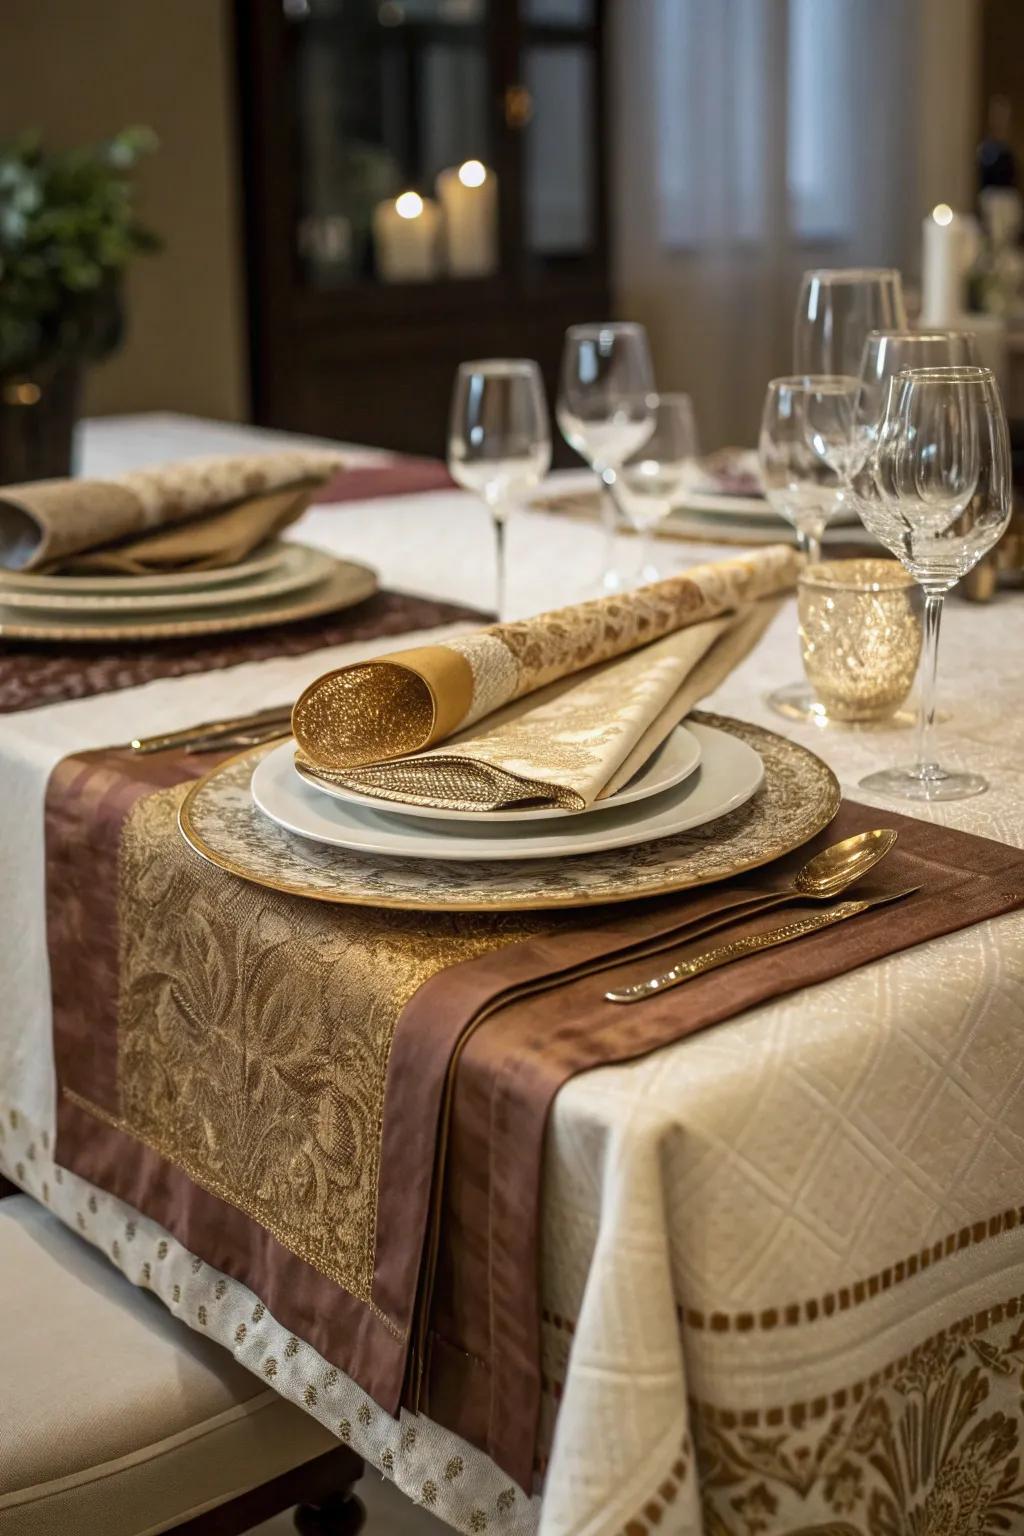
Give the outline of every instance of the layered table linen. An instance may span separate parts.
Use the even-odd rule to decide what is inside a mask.
[[[385,591],[366,599],[358,607],[277,627],[152,642],[127,641],[121,644],[9,642],[0,647],[0,714],[137,687],[154,681],[233,668],[248,661],[305,655],[365,638],[404,635],[410,630],[469,620],[477,622],[480,616],[476,609]],[[264,699],[262,703],[291,703],[290,696]],[[226,697],[221,714],[236,713]]]
[[[544,1420],[538,1443],[543,1505],[427,1414],[391,1416],[277,1319],[232,1270],[206,1264],[158,1223],[53,1163],[54,1084],[45,936],[42,826],[45,785],[56,762],[71,753],[292,697],[313,677],[354,657],[341,652],[242,665],[11,714],[0,720],[0,841],[11,878],[0,883],[0,1162],[6,1174],[41,1199],[191,1326],[203,1329],[355,1448],[416,1500],[462,1531],[699,1536],[781,1536],[807,1529],[870,1536],[909,1530],[1014,1529],[1021,1448],[1019,1299],[1024,1290],[1021,1169],[1024,1164],[1024,920],[1019,913],[982,923],[780,998],[635,1062],[578,1074],[557,1093],[543,1155],[541,1270]],[[1010,594],[988,610],[946,605],[948,742],[994,786],[979,799],[928,809],[926,818],[1021,846],[1024,761],[1016,654],[1024,645],[1024,611]],[[477,604],[490,529],[474,498],[442,491],[350,508],[317,508],[296,527],[300,536],[381,566],[384,584],[431,585]],[[509,529],[512,611],[556,605],[603,556],[601,536],[563,518],[515,515]],[[773,725],[761,696],[799,668],[795,616],[788,604],[763,641],[712,698],[721,711]],[[791,725],[786,729],[832,761],[848,790],[877,763],[910,754],[904,731],[833,732]]]
[[[581,810],[629,775],[658,744],[690,705],[719,681],[761,634],[770,613],[752,617],[750,609],[794,584],[799,557],[781,545],[753,556],[717,562],[617,597],[598,599],[514,623],[493,625],[450,646],[384,655],[368,665],[339,670],[314,683],[298,700],[292,718],[303,769],[383,797],[458,809],[483,809],[526,801]],[[444,748],[422,751],[450,738]],[[465,734],[480,721],[481,731]]]
[[[109,481],[66,479],[0,487],[0,566],[17,571],[40,569],[132,574],[171,570],[200,570],[234,563],[300,516],[317,488],[341,471],[341,456],[320,450],[285,449],[274,453],[200,459],[132,471]]]
[[[922,885],[891,917],[879,909],[836,936],[819,932],[786,958],[769,951],[734,971],[693,981],[684,1008],[666,995],[624,1015],[602,996],[606,987],[663,966],[653,956],[671,944],[697,954],[707,926],[739,898],[788,886],[802,860],[795,854],[765,876],[643,906],[604,909],[569,920],[555,913],[417,915],[325,906],[240,880],[194,855],[177,831],[184,789],[202,770],[195,757],[170,751],[145,757],[118,748],[66,757],[52,773],[47,796],[47,884],[58,1096],[56,1160],[157,1220],[205,1261],[234,1271],[294,1333],[355,1379],[384,1410],[431,1405],[438,1420],[488,1451],[521,1487],[529,1484],[540,1408],[539,1313],[536,1291],[540,1148],[549,1105],[572,1073],[647,1052],[768,997],[1024,903],[1024,855],[995,844],[898,818],[902,844],[864,894],[893,894]],[[798,788],[799,773],[776,770],[772,737],[737,725],[764,756],[769,784],[719,826],[763,818],[767,837],[780,825],[768,808],[780,779]],[[872,812],[850,805],[835,835],[870,829]],[[718,943],[773,924],[768,914],[723,927]],[[816,912],[809,902],[786,915],[791,923]],[[481,1171],[490,1167],[492,1188],[479,1198]]]

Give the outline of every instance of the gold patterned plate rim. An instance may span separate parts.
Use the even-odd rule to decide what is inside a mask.
[[[411,910],[486,911],[533,910],[597,906],[664,895],[729,879],[774,861],[806,843],[826,826],[838,811],[842,792],[831,768],[807,748],[763,727],[705,712],[694,712],[692,718],[735,734],[763,756],[766,777],[760,790],[741,808],[693,830],[631,848],[564,858],[538,859],[514,864],[482,861],[424,866],[423,860],[364,855],[309,842],[283,830],[257,811],[249,789],[252,767],[280,738],[230,757],[189,787],[179,811],[179,828],[186,842],[205,860],[241,878],[280,892],[335,904]]]
[[[0,639],[26,640],[58,643],[139,641],[235,632],[293,622],[353,606],[374,594],[378,585],[376,572],[356,561],[338,561],[334,570],[315,585],[305,588],[299,599],[287,594],[287,600],[272,599],[243,608],[233,605],[223,614],[205,612],[188,618],[86,625],[67,622],[56,616],[50,623],[6,621],[0,600]],[[187,601],[180,606],[187,610]]]

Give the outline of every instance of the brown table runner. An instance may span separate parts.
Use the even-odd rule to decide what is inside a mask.
[[[47,801],[47,889],[58,1086],[58,1161],[157,1220],[202,1259],[249,1285],[280,1322],[349,1374],[391,1414],[404,1400],[481,1446],[521,1485],[529,1487],[539,1398],[538,1206],[544,1125],[554,1094],[575,1072],[644,1054],[773,997],[1024,904],[1024,852],[910,819],[847,803],[818,844],[876,824],[899,827],[899,847],[863,886],[866,892],[922,886],[909,900],[692,982],[630,1010],[603,1002],[610,983],[651,973],[637,951],[664,945],[736,897],[784,885],[814,846],[732,884],[655,901],[576,914],[438,915],[339,908],[257,888],[197,859],[178,836],[175,813],[197,763],[170,753],[142,760],[121,749],[66,758],[52,774]],[[516,989],[539,989],[495,1008]]]
[[[379,636],[383,638],[463,619],[480,621],[483,616],[474,610],[383,591],[352,609],[290,624],[226,635],[98,646],[94,643],[60,644],[0,641],[0,715],[131,687],[154,680],[220,669],[273,656],[301,655],[320,648]],[[386,465],[346,470],[318,491],[315,503],[331,505],[442,488],[453,484],[442,462],[404,457]]]

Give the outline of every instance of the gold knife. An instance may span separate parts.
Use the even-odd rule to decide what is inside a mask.
[[[780,926],[760,934],[751,935],[716,946],[688,960],[682,961],[668,971],[650,979],[605,992],[605,1000],[615,1003],[634,1003],[671,989],[694,977],[718,968],[746,956],[799,939],[858,915],[875,906],[903,899],[919,890],[919,886],[895,893],[859,900],[842,902],[822,912]]]
[[[131,748],[142,755],[177,747],[187,747],[191,744],[219,741],[223,737],[256,730],[263,726],[289,721],[291,714],[291,703],[269,707],[260,711],[216,721],[210,721],[174,731],[131,740]]]

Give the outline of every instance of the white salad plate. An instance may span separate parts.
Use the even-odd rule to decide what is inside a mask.
[[[682,782],[656,796],[614,809],[599,817],[562,817],[550,830],[506,822],[467,829],[464,822],[445,822],[388,814],[319,794],[294,770],[295,743],[290,738],[261,759],[252,774],[251,791],[257,809],[285,830],[316,842],[370,854],[449,861],[516,860],[579,855],[649,842],[703,825],[738,808],[753,796],[763,781],[763,765],[757,753],[734,735],[697,722],[689,725],[701,749],[700,767]]]
[[[296,764],[296,770],[307,785],[339,800],[380,812],[449,822],[458,821],[471,825],[491,823],[518,824],[529,821],[587,817],[639,801],[673,787],[695,771],[701,760],[700,744],[694,732],[685,725],[678,725],[640,770],[615,794],[592,805],[589,810],[576,812],[557,807],[509,807],[493,811],[457,810],[428,807],[366,795],[309,774]]]
[[[7,608],[21,608],[45,612],[99,615],[158,613],[186,609],[193,611],[257,602],[295,592],[325,578],[336,564],[334,558],[320,550],[293,542],[283,548],[282,556],[272,569],[245,578],[193,590],[139,590],[138,583],[148,581],[147,577],[133,578],[137,585],[129,591],[107,592],[76,590],[26,590],[17,586],[11,588],[5,575],[0,572],[0,603]]]

